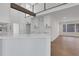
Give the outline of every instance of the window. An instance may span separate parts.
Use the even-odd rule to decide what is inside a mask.
[[[75,32],[75,24],[67,24],[67,32]]]
[[[76,32],[79,32],[79,24],[76,24],[76,27],[75,26],[75,24],[63,24],[63,32],[75,32],[75,27],[76,29]]]
[[[79,24],[76,24],[76,32],[79,32]]]

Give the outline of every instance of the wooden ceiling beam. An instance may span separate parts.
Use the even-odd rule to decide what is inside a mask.
[[[32,16],[36,16],[36,14],[35,13],[28,10],[14,3],[11,3],[10,6],[12,8],[22,12],[28,14]]]

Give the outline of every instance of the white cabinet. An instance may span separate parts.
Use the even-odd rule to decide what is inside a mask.
[[[0,48],[1,48],[0,51],[2,51],[2,54],[0,54],[0,55],[3,55],[3,56],[50,56],[50,49],[51,47],[50,47],[50,38],[49,37],[47,38],[47,36],[44,35],[44,36],[43,35],[22,35],[22,36],[17,36],[13,38],[13,37],[11,37],[10,36],[6,38],[6,37],[5,38],[4,37],[2,38],[0,37],[0,39],[2,39],[2,43],[0,43]],[[43,36],[43,37],[42,37]],[[44,36],[45,36],[45,37]]]

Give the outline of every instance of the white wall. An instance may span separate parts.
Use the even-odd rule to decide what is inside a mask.
[[[35,23],[40,26],[41,29],[35,29],[31,28],[32,31],[35,31],[33,30],[38,31],[40,30],[42,33],[42,34],[46,34],[46,33],[43,33],[46,32],[50,32],[48,33],[47,34],[52,35],[50,36],[52,37],[51,40],[52,41],[58,37],[59,35],[59,18],[58,18],[53,14],[46,14],[48,15],[39,16],[35,18],[32,19],[33,24],[35,24]],[[43,23],[42,25],[39,25],[39,19],[44,20],[40,23]],[[47,30],[46,25],[46,23],[49,27]],[[34,21],[34,22],[33,23],[33,21]],[[44,21],[45,22],[43,22],[43,21]],[[32,26],[33,28],[33,25]]]
[[[52,29],[51,27],[52,32],[51,30],[52,34],[51,32],[52,36],[52,40],[51,38],[52,41],[56,39],[59,35],[59,23],[58,18],[51,14],[49,17],[51,20]]]
[[[6,3],[0,3],[0,22],[9,23],[10,22],[9,15],[9,9],[10,5]]]
[[[59,23],[57,21],[53,21],[55,22],[52,22],[52,41],[58,37],[59,35]]]
[[[50,27],[51,25],[50,33],[52,37],[51,40],[52,41],[58,37],[59,35],[59,22],[57,17],[53,14],[49,14],[47,15],[43,18],[47,21],[44,22],[49,24]]]

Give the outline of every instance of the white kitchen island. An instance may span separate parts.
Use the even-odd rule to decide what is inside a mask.
[[[50,46],[51,40],[49,39],[51,39],[50,35],[42,34],[21,34],[17,35],[4,35],[0,36],[0,48],[1,46],[0,51],[1,52],[0,55],[5,56],[50,56],[50,52],[51,44]]]

